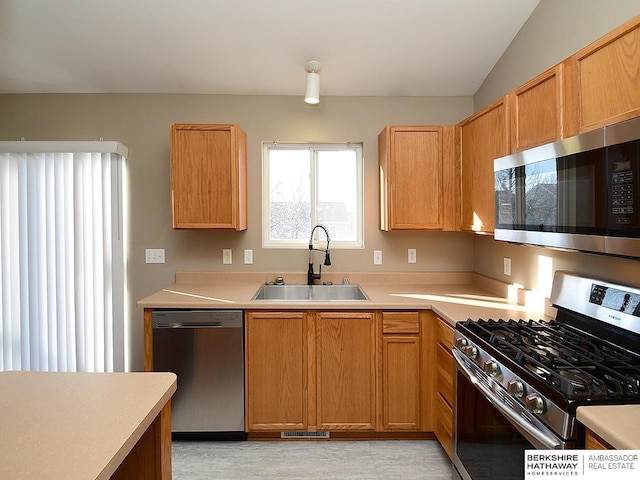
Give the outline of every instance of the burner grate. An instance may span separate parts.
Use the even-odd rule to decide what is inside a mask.
[[[560,392],[566,399],[585,400],[608,400],[632,398],[640,401],[640,356],[634,354],[593,336],[554,321],[548,322],[529,320],[496,320],[465,321],[465,326],[476,335],[512,361],[522,366],[533,375]]]

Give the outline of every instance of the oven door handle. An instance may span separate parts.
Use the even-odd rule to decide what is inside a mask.
[[[466,364],[466,362],[459,351],[453,349],[453,354],[458,365],[463,371],[472,384],[479,389],[496,408],[509,419],[512,423],[517,428],[531,440],[535,441],[547,449],[560,449],[562,445],[558,440],[537,429],[511,410],[490,388],[483,383],[479,381],[474,373]]]

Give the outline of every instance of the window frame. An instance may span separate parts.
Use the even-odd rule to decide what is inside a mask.
[[[363,143],[339,142],[324,143],[312,142],[262,142],[262,248],[289,249],[308,249],[309,239],[289,240],[275,240],[270,238],[271,215],[270,202],[270,150],[303,150],[307,149],[311,150],[310,180],[311,226],[319,223],[315,214],[318,203],[318,151],[336,151],[352,149],[356,152],[356,239],[353,241],[335,240],[331,237],[331,249],[364,249],[364,168]],[[324,241],[324,234],[320,234],[319,240]]]

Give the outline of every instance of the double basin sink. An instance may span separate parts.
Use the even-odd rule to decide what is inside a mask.
[[[368,301],[369,299],[366,294],[359,285],[288,285],[266,284],[261,287],[251,300],[263,301],[267,300],[280,301],[305,301],[303,302],[316,301],[322,302],[331,301]]]

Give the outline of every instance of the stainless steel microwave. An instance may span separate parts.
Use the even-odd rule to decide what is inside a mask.
[[[640,118],[637,118],[494,160],[496,225],[494,238],[498,240],[598,253],[640,258]]]

